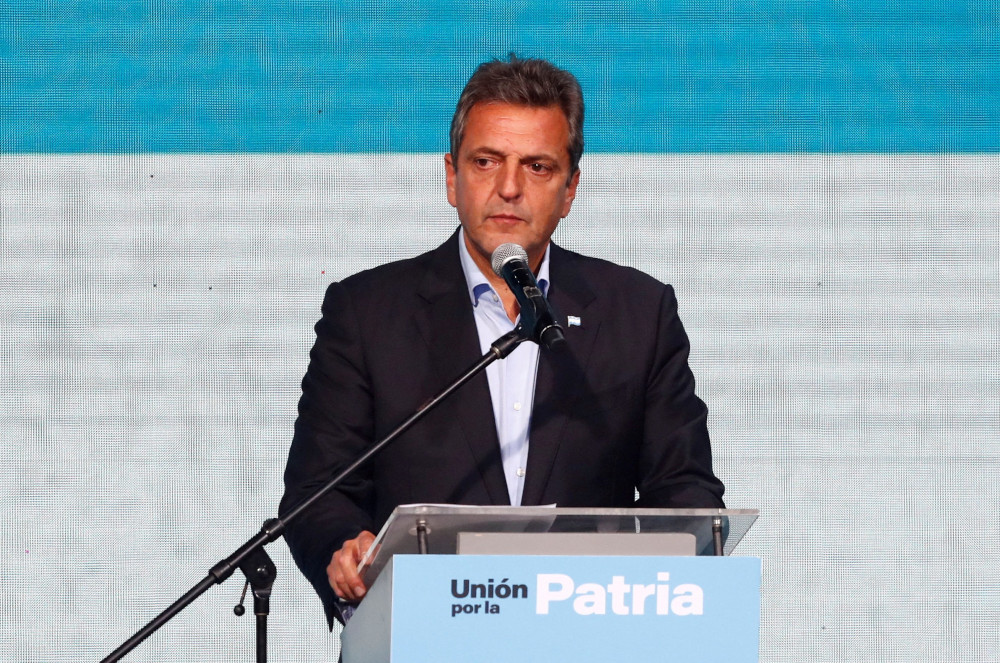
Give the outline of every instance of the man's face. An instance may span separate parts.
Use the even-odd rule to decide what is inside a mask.
[[[450,154],[445,155],[448,202],[457,209],[470,253],[481,269],[489,270],[490,257],[497,247],[506,242],[518,243],[527,251],[532,268],[537,269],[549,240],[560,220],[570,212],[579,178],[579,170],[570,177],[569,128],[564,114],[558,106],[537,108],[499,103],[487,103],[474,105],[469,114],[456,161]]]

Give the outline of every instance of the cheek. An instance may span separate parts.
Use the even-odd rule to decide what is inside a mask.
[[[460,210],[468,210],[473,205],[472,198],[467,188],[461,188],[456,191],[456,208]]]
[[[471,203],[482,197],[484,192],[488,191],[489,187],[487,182],[480,178],[466,176],[457,180],[455,187],[455,193],[458,200],[463,201],[467,204]]]
[[[568,212],[569,201],[566,195],[566,191],[564,187],[560,187],[555,191],[551,189],[538,192],[537,203],[535,207],[538,212],[543,212],[548,217],[560,218]]]

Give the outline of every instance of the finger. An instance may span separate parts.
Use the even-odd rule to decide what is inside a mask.
[[[330,564],[327,567],[328,582],[338,597],[344,600],[351,600],[348,595],[349,591],[349,587],[344,582],[344,577],[341,571],[340,559],[343,553],[340,549],[333,554]]]
[[[359,572],[359,565],[364,558],[375,539],[375,535],[368,531],[363,531],[352,541],[348,551],[353,555],[349,568],[345,568],[345,578],[347,582],[351,587],[352,593],[359,599],[366,594],[367,589]]]
[[[338,571],[338,580],[345,594],[349,600],[359,600],[365,595],[365,587],[357,571],[357,567],[360,556],[356,542],[352,542],[351,546],[345,546],[343,553],[338,560],[339,564]]]
[[[346,600],[358,600],[354,587],[357,582],[352,582],[351,572],[355,565],[352,561],[354,556],[351,550],[351,542],[346,542],[343,548],[335,552],[327,569],[328,580],[330,585],[339,598]]]
[[[366,593],[366,587],[358,572],[357,568],[365,552],[375,538],[372,533],[365,531],[355,538],[345,542],[340,550],[335,552],[327,568],[328,582],[341,599],[352,601],[359,601]]]
[[[358,536],[356,540],[358,544],[357,548],[358,554],[357,563],[360,563],[365,556],[375,540],[375,535],[370,532],[364,531]]]

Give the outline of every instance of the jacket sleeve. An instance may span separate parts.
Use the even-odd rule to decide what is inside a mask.
[[[678,315],[677,302],[672,286],[666,285],[663,290],[660,302],[654,351],[646,389],[644,435],[639,461],[640,468],[638,489],[640,496],[636,506],[645,507],[695,508],[724,508],[722,483],[713,473],[710,443],[707,425],[707,407],[695,393],[695,380],[688,363],[690,347],[688,339]]]
[[[285,491],[278,512],[283,516],[366,450],[373,436],[372,402],[358,317],[349,289],[335,282],[327,290],[322,309],[322,316],[316,327],[317,336],[303,384],[294,434],[284,475]],[[326,570],[334,553],[345,541],[373,528],[371,512],[373,492],[370,470],[363,466],[305,511],[286,529],[285,538],[296,564],[314,587],[322,600],[329,623],[340,614],[340,604],[328,581]]]

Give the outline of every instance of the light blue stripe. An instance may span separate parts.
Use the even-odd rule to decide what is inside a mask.
[[[461,85],[478,62],[514,51],[524,56],[546,56],[579,75],[588,98],[587,150],[598,152],[988,152],[1000,150],[1000,53],[997,4],[990,2],[893,2],[889,8],[871,8],[867,2],[702,2],[680,3],[551,1],[338,3],[277,0],[270,2],[35,2],[4,0],[0,6],[0,150],[7,152],[420,152],[445,150],[447,125]]]

